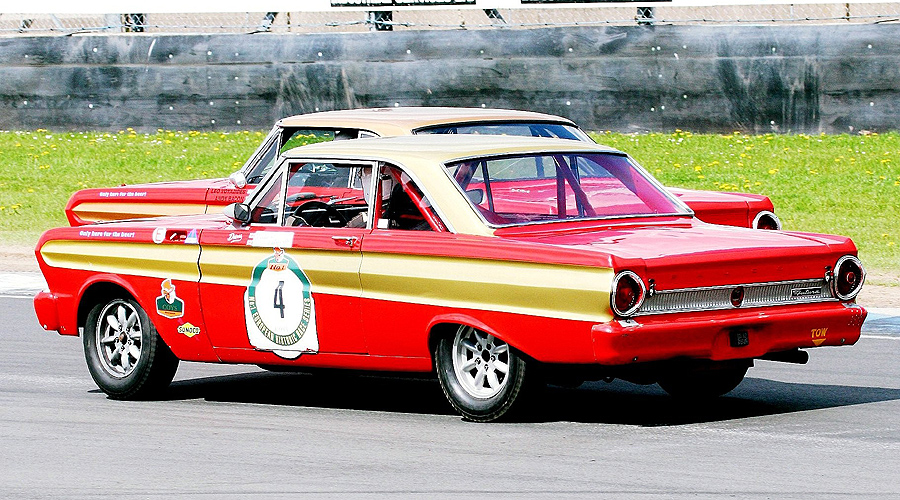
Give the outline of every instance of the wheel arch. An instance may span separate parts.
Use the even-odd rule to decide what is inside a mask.
[[[522,351],[516,344],[509,341],[508,337],[499,331],[482,321],[469,315],[461,314],[450,314],[436,317],[429,323],[428,330],[428,349],[433,370],[435,361],[434,356],[435,349],[440,338],[454,334],[460,326],[468,326],[485,332],[499,339],[508,344],[518,352],[526,357],[529,357],[527,353]]]
[[[77,314],[77,326],[81,328],[85,327],[88,314],[94,306],[104,301],[108,301],[114,298],[128,298],[137,301],[137,295],[128,285],[112,277],[100,277],[85,285],[79,295]]]

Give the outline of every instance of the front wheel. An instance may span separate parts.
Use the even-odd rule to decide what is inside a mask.
[[[166,387],[174,377],[179,361],[161,339],[141,306],[132,299],[116,298],[96,305],[87,316],[83,337],[85,356],[90,374],[99,388],[114,399],[139,399],[149,396]]]
[[[528,367],[524,359],[506,343],[487,333],[468,326],[459,326],[454,335],[440,338],[435,349],[435,360],[438,377],[445,395],[453,407],[468,420],[486,422],[497,420],[505,416],[512,409],[522,406],[521,397]]]

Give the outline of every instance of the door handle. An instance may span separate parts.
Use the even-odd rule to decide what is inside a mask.
[[[333,241],[338,244],[343,244],[349,247],[353,247],[359,239],[354,236],[332,236]]]

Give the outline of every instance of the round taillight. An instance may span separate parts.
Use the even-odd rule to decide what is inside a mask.
[[[644,284],[637,274],[631,271],[623,271],[617,274],[612,284],[612,290],[610,303],[613,311],[616,315],[624,317],[634,314],[640,307],[643,302],[646,290]]]
[[[734,307],[740,307],[744,299],[745,294],[745,290],[742,286],[738,286],[732,290],[730,297],[731,302]]]
[[[757,229],[774,230],[782,230],[782,225],[780,220],[773,212],[764,210],[759,212],[755,217],[752,226]]]
[[[861,289],[865,276],[865,272],[859,259],[851,255],[845,255],[838,260],[834,268],[834,275],[832,283],[832,290],[835,296],[841,300],[850,300],[856,297]]]

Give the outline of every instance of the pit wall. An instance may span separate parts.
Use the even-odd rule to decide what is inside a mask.
[[[878,25],[752,26],[620,26],[503,30],[408,31],[332,34],[94,35],[0,38],[0,130],[43,129],[55,130],[264,129],[285,115],[354,107],[403,106],[479,106],[535,110],[569,117],[588,130],[729,132],[848,133],[900,130],[900,24]]]

